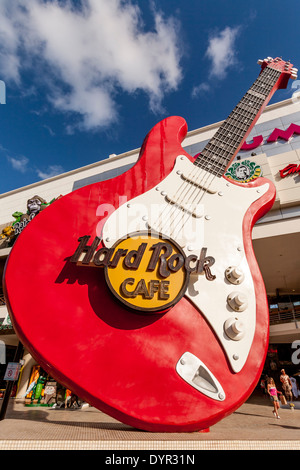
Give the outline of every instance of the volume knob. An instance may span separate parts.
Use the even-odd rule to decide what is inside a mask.
[[[226,269],[225,274],[226,279],[231,283],[236,285],[241,283],[244,279],[244,275],[242,271],[239,267],[235,266],[231,266]]]
[[[247,302],[247,298],[243,293],[237,292],[233,292],[228,295],[227,300],[228,305],[235,311],[239,312],[243,311],[247,308],[248,304]]]
[[[245,326],[241,321],[236,318],[229,318],[225,323],[224,325],[224,329],[227,336],[231,339],[237,341],[241,340],[244,337],[245,333]]]

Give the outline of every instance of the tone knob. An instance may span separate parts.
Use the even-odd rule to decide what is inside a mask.
[[[224,329],[227,336],[231,339],[237,341],[241,340],[244,337],[245,333],[245,326],[242,321],[236,318],[232,317],[232,318],[227,319],[224,325]]]
[[[235,311],[239,312],[243,311],[247,308],[248,304],[247,302],[247,298],[243,293],[239,292],[233,292],[228,295],[227,300],[228,305]]]
[[[242,271],[239,267],[235,266],[231,266],[226,269],[225,274],[226,279],[231,283],[236,285],[242,283],[244,279],[244,275]]]

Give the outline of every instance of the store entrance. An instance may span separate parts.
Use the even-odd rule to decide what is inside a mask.
[[[83,401],[76,395],[72,391],[67,389],[61,385],[50,376],[38,365],[34,365],[32,368],[27,390],[26,389],[25,406],[30,407],[44,407],[74,409],[78,409],[82,407]]]

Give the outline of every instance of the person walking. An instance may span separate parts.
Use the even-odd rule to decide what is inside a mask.
[[[280,406],[278,398],[278,392],[274,381],[272,377],[271,376],[268,380],[267,391],[270,396],[271,400],[273,403],[273,412],[274,416],[278,419],[280,419],[280,417],[278,413]]]

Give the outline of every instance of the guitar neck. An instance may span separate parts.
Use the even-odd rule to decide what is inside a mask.
[[[281,71],[267,66],[262,72],[228,117],[223,123],[215,134],[197,158],[194,163],[197,166],[204,169],[215,176],[221,177],[239,151],[244,141],[248,135],[272,96],[279,86],[279,80],[281,75]]]

